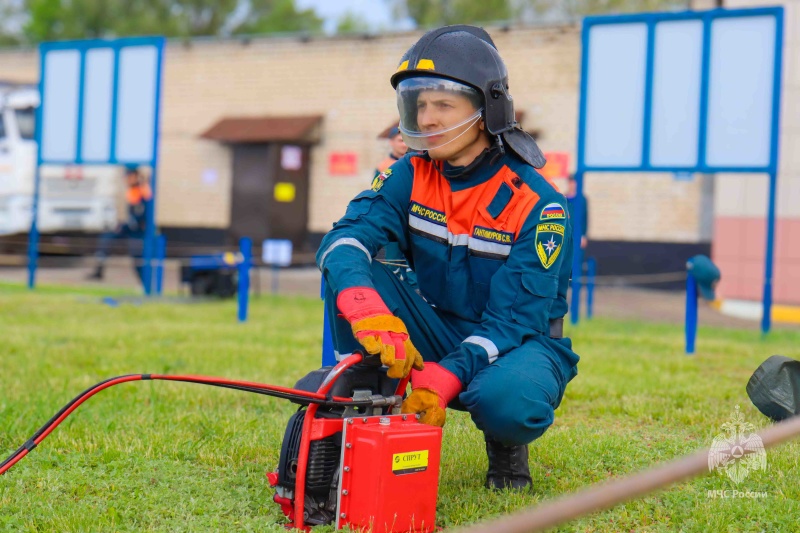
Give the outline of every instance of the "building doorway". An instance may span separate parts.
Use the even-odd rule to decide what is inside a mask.
[[[232,245],[242,237],[250,237],[256,247],[265,239],[290,239],[296,252],[305,251],[308,234],[310,163],[311,146],[318,142],[322,116],[275,117],[233,117],[221,119],[200,136],[230,145],[232,153],[232,182],[228,239]]]
[[[296,250],[302,249],[307,233],[309,186],[309,147],[277,143],[250,143],[232,145],[233,163],[230,226],[230,238],[235,241],[244,236],[250,237],[256,245],[267,239],[291,239]]]

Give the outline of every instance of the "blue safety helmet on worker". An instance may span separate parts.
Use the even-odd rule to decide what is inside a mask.
[[[356,196],[320,246],[316,260],[327,282],[325,302],[338,356],[360,349],[380,356],[391,377],[411,375],[412,391],[403,404],[403,412],[420,414],[422,422],[443,425],[446,407],[468,411],[477,427],[485,433],[489,467],[485,484],[491,488],[524,488],[531,485],[527,444],[541,436],[552,423],[568,382],[576,376],[578,357],[562,333],[572,253],[572,230],[564,196],[535,170],[546,162],[535,141],[516,124],[506,68],[489,34],[477,27],[459,25],[430,30],[403,57],[391,80],[397,94],[401,133],[412,150],[373,181],[372,187]],[[387,243],[396,241],[418,275],[417,292],[372,258]]]

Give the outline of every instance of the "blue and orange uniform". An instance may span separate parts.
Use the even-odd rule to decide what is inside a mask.
[[[575,376],[578,357],[560,331],[567,308],[566,296],[571,266],[571,226],[564,196],[528,164],[511,152],[500,156],[494,148],[467,167],[454,167],[421,154],[408,154],[374,180],[372,188],[359,194],[348,206],[347,211],[323,240],[316,260],[327,282],[326,311],[331,324],[337,356],[360,348],[347,321],[337,315],[336,298],[341,291],[355,287],[375,288],[391,312],[405,323],[410,338],[425,360],[435,362],[457,377],[464,387],[450,407],[468,410],[478,428],[491,437],[510,444],[525,444],[539,437],[551,424],[568,382]],[[397,279],[385,266],[371,260],[379,249],[391,241],[396,241],[418,276],[419,294]]]
[[[390,242],[384,248],[384,258],[387,263],[395,274],[415,288],[417,287],[416,274],[408,264],[408,261],[401,251],[397,242]],[[373,177],[373,183],[377,183],[376,180],[382,180],[386,177],[381,175],[389,170],[391,166],[400,159],[391,152],[384,160],[380,162]]]

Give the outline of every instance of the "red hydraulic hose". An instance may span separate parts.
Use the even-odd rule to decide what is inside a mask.
[[[292,400],[300,403],[315,405],[319,404],[334,405],[369,405],[370,401],[355,400],[343,397],[330,397],[323,393],[306,391],[260,383],[205,376],[185,375],[133,374],[108,379],[89,388],[77,396],[46,423],[26,442],[0,464],[0,475],[2,475],[38,445],[67,417],[80,405],[99,392],[114,385],[127,382],[143,380],[157,380],[176,381],[209,385],[268,395]]]
[[[137,376],[131,376],[116,378],[106,382],[100,386],[81,396],[79,400],[73,404],[65,411],[37,438],[33,442],[37,445],[45,438],[68,416],[79,406],[85,401],[97,393],[111,386],[121,383],[140,380],[142,379],[141,375]],[[4,470],[0,470],[0,474],[4,473]]]
[[[142,380],[142,375],[131,375],[116,378],[106,381],[92,388],[85,392],[77,398],[65,409],[60,412],[55,418],[46,424],[28,441],[10,457],[0,465],[0,475],[2,475],[40,443],[45,438],[68,416],[79,406],[90,397],[104,389],[117,384],[132,381]]]

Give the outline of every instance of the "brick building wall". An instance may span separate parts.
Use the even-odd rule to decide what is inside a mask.
[[[414,32],[371,38],[320,38],[304,42],[297,38],[261,38],[246,40],[196,40],[189,43],[170,42],[165,53],[165,63],[157,220],[161,226],[224,228],[229,225],[232,163],[230,147],[198,136],[222,117],[242,116],[322,114],[321,142],[312,149],[308,230],[324,233],[343,212],[348,201],[369,184],[375,164],[386,156],[386,144],[374,137],[396,118],[395,96],[388,81],[401,55],[421,34]],[[568,152],[574,168],[577,122],[580,55],[580,31],[578,27],[489,29],[509,68],[511,89],[517,110],[525,112],[524,127],[541,132],[540,143],[545,151]],[[590,236],[594,239],[637,241],[697,242],[703,239],[701,224],[702,181],[679,182],[666,175],[591,174],[586,177],[586,190],[591,202]],[[35,81],[38,75],[38,60],[35,50],[8,50],[0,52],[0,79]],[[328,157],[331,152],[355,152],[358,156],[358,175],[342,177],[328,175]]]

